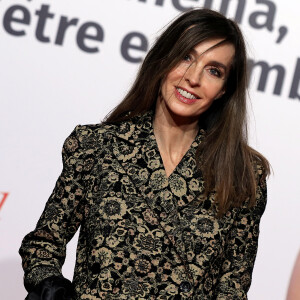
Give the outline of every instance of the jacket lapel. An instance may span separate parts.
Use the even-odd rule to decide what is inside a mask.
[[[135,187],[137,192],[141,195],[158,220],[158,224],[175,247],[177,252],[183,257],[185,257],[185,248],[182,239],[183,231],[180,225],[180,216],[179,211],[192,201],[197,198],[202,191],[202,183],[201,176],[196,174],[195,152],[203,134],[199,134],[186,154],[184,158],[179,164],[171,175],[167,178],[154,134],[152,125],[153,117],[153,112],[151,111],[143,115],[132,119],[132,120],[121,123],[114,134],[112,146],[112,152],[131,180]],[[187,186],[187,179],[192,186]]]

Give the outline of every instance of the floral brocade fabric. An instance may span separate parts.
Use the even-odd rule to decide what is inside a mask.
[[[93,300],[100,299],[199,299],[203,300],[222,299],[246,299],[257,249],[260,218],[264,211],[266,202],[266,186],[261,167],[257,165],[258,184],[256,197],[258,202],[251,209],[246,206],[231,209],[221,218],[215,218],[216,210],[213,193],[204,198],[204,184],[201,172],[196,169],[195,152],[205,135],[201,129],[191,146],[171,175],[167,178],[152,128],[153,112],[148,112],[129,121],[125,121],[117,125],[95,125],[77,126],[65,142],[63,148],[63,170],[48,201],[35,229],[24,238],[20,251],[25,272],[25,285],[29,288],[51,276],[60,276],[66,253],[66,245],[80,226],[73,283],[75,294],[74,300],[85,299]]]

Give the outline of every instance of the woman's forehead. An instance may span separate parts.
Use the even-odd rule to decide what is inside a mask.
[[[209,59],[213,59],[220,60],[221,63],[230,64],[235,54],[235,48],[233,44],[228,42],[223,39],[219,38],[215,38],[217,39],[212,39],[206,40],[198,44],[191,49],[191,51],[197,58],[200,57],[204,57]]]

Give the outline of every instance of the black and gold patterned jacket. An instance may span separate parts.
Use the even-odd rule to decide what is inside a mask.
[[[215,217],[214,195],[204,198],[203,193],[203,180],[200,172],[196,172],[195,151],[205,134],[201,129],[192,145],[171,175],[167,178],[152,128],[153,113],[149,113],[117,125],[97,125],[77,126],[64,143],[63,152],[63,170],[49,199],[35,230],[24,238],[20,251],[25,272],[25,285],[34,286],[47,277],[60,275],[66,252],[66,245],[81,225],[73,283],[77,299],[231,299],[246,299],[257,249],[260,218],[264,211],[266,202],[266,189],[265,180],[260,179],[257,191],[257,205],[252,208],[243,207],[230,209],[220,220]],[[259,168],[258,175],[262,173]]]

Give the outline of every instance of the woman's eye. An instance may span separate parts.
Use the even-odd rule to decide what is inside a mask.
[[[191,56],[192,55],[188,54],[184,56],[183,60],[187,61],[191,61]]]
[[[221,71],[217,68],[212,67],[210,68],[209,69],[209,73],[212,75],[220,78],[222,75]]]

